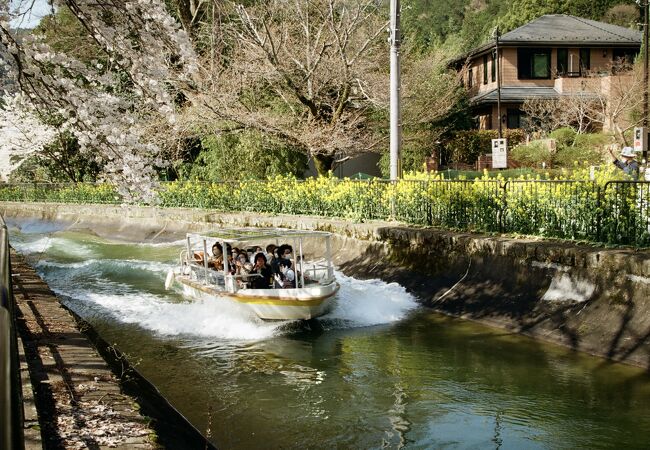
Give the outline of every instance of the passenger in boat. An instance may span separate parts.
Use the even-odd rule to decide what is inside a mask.
[[[271,265],[274,271],[274,273],[280,274],[279,262],[283,260],[291,261],[292,253],[292,247],[288,244],[282,244],[278,249],[278,258],[275,262],[275,265]]]
[[[221,245],[222,244],[216,243],[212,246],[211,252],[212,250],[212,257],[208,261],[208,266],[213,268],[216,270],[223,270],[223,255]]]
[[[280,259],[281,258],[288,259],[289,261],[292,257],[292,254],[293,250],[292,246],[288,244],[283,244],[282,246],[281,244],[279,251],[278,251]]]
[[[255,255],[264,251],[261,246],[257,246],[247,249],[247,250],[250,262],[254,264],[254,261]],[[269,259],[267,254],[267,261]]]
[[[295,276],[295,272],[291,268],[291,262],[287,259],[279,259],[279,269],[282,277],[281,280],[283,288],[296,288]]]
[[[260,252],[255,257],[255,264],[251,273],[259,275],[254,277],[251,282],[251,287],[255,289],[268,289],[271,285],[271,281],[273,277],[273,272],[270,266],[267,262],[266,256]]]
[[[275,254],[276,248],[274,244],[270,244],[266,246],[266,257],[268,262],[272,267],[276,258]]]
[[[266,246],[266,261],[267,259],[269,265],[273,271],[274,274],[277,273],[277,266],[276,268],[278,258],[276,257],[277,248],[274,244],[270,244]]]
[[[247,256],[245,252],[241,252],[237,257],[236,261],[240,263],[242,265],[248,262]]]
[[[241,277],[238,281],[240,288],[244,289],[249,287],[250,283],[254,278],[248,275],[253,271],[254,266],[252,263],[248,262],[243,263],[241,266],[238,261],[238,275],[241,275]]]

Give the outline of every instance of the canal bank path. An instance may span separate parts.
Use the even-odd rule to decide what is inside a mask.
[[[61,305],[56,296],[21,256],[12,251],[11,258],[17,321],[25,413],[25,444],[27,449],[43,448],[47,449],[158,448],[155,438],[155,432],[149,427],[148,419],[139,414],[139,407],[135,399],[122,393],[119,381],[88,339],[79,329],[77,322],[68,310]]]

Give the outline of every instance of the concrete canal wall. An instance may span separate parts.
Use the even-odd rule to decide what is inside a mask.
[[[337,236],[335,248],[337,266],[347,274],[364,278],[377,278],[402,284],[426,305],[440,312],[481,322],[611,359],[650,368],[650,251],[636,251],[628,249],[608,249],[548,240],[511,238],[408,227],[386,222],[357,223],[309,217],[259,215],[254,213],[226,214],[203,210],[95,205],[77,205],[0,202],[0,210],[7,219],[35,219],[59,222],[70,228],[86,228],[103,237],[143,241],[180,239],[186,231],[212,230],[215,226],[270,226],[333,231]]]

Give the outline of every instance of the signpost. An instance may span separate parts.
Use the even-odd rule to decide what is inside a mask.
[[[500,139],[492,139],[492,168],[496,169],[499,168],[507,168],[507,139],[502,138]]]
[[[643,127],[634,127],[634,143],[633,147],[635,152],[643,153],[645,155],[648,149],[647,128]]]

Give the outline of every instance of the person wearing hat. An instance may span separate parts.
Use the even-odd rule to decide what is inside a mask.
[[[621,156],[622,160],[620,160],[616,157],[610,147],[609,151],[611,155],[614,159],[614,164],[619,168],[627,175],[634,179],[638,179],[639,173],[639,164],[635,159],[636,155],[634,151],[631,147],[624,147],[621,152]]]

